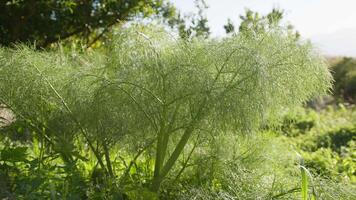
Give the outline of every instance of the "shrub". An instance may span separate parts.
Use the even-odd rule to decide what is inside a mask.
[[[350,128],[341,128],[338,130],[334,131],[321,135],[315,139],[316,141],[316,148],[330,148],[334,151],[340,154],[341,154],[342,148],[348,147],[348,143],[353,140],[355,143],[356,139],[356,130],[355,126]]]
[[[292,123],[283,124],[283,127],[292,127],[289,129],[281,129],[284,130],[288,130],[286,137],[281,136],[285,142],[290,144],[296,148],[294,149],[304,157],[306,167],[317,175],[345,183],[349,182],[354,183],[356,178],[355,163],[351,160],[355,159],[354,148],[356,136],[354,124],[355,111],[351,106],[349,110],[342,106],[338,106],[340,107],[335,109],[328,106],[328,109],[317,112],[307,109],[298,110],[297,115],[287,115],[287,118],[294,119],[295,122],[302,121],[309,119],[313,119],[314,125],[310,130],[306,131],[303,129],[296,128]]]
[[[334,80],[335,80],[334,91],[336,97],[341,98],[347,102],[354,103],[355,103],[356,99],[356,59],[346,57],[337,63],[332,67]]]
[[[297,109],[297,110],[293,112],[291,111],[283,117],[283,120],[281,126],[281,131],[283,135],[290,137],[295,137],[300,135],[301,134],[305,134],[309,132],[316,124],[316,115],[315,111],[311,110],[301,109]]]
[[[251,37],[240,35],[220,40],[205,40],[197,38],[189,42],[175,39],[161,29],[140,26],[122,30],[109,48],[94,52],[64,52],[60,49],[52,52],[36,52],[29,48],[21,46],[14,50],[0,49],[0,103],[9,107],[20,121],[26,122],[31,134],[42,145],[40,162],[44,162],[44,157],[55,156],[57,162],[66,166],[68,177],[68,181],[72,180],[69,172],[78,172],[83,165],[93,171],[99,168],[105,175],[107,182],[116,190],[121,191],[133,184],[139,184],[157,193],[161,184],[170,174],[192,137],[231,132],[237,134],[253,132],[263,125],[277,119],[282,108],[291,107],[302,103],[310,97],[326,92],[330,86],[330,75],[324,62],[308,43],[298,42],[283,31],[277,29]],[[147,165],[145,177],[150,176],[150,181],[140,179],[137,183],[132,176],[132,171],[140,160],[144,160]],[[144,154],[146,158],[139,158]]]

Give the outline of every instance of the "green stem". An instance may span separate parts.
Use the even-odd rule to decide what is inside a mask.
[[[164,159],[159,156],[166,155],[159,151],[165,150],[166,152],[166,148],[164,148],[164,133],[159,133],[158,137],[157,150],[157,159],[160,159],[156,163],[157,169],[155,166],[155,172],[154,177],[152,181],[151,190],[158,193],[161,183],[166,176],[172,168],[178,159],[183,150],[196,127],[196,124],[199,123],[203,115],[203,110],[206,106],[206,104],[213,89],[215,85],[227,64],[228,61],[237,50],[236,48],[228,55],[225,61],[219,69],[213,81],[213,84],[207,93],[205,97],[199,107],[198,111],[196,115],[192,120],[189,125],[184,132],[180,140],[176,146],[173,152],[163,167],[162,169],[159,163],[162,163]],[[165,118],[161,119],[164,120]]]
[[[163,111],[161,119],[160,128],[159,132],[158,133],[157,141],[156,156],[154,174],[154,178],[158,178],[160,176],[160,172],[163,165],[166,153],[168,139],[168,135],[166,132],[166,121],[165,123],[166,115],[166,107],[167,106],[163,105]]]
[[[163,143],[163,132],[160,130],[158,133],[157,142],[156,153],[156,157],[154,171],[154,179],[158,178],[160,174],[161,169],[163,161],[162,157]]]
[[[114,175],[112,165],[110,160],[110,156],[108,147],[106,141],[104,141],[103,144],[104,151],[105,157],[106,162],[109,175],[112,177],[114,177]]]
[[[197,123],[200,121],[203,106],[201,106],[199,111],[197,115],[191,122],[184,132],[184,133],[180,140],[176,146],[173,152],[163,167],[158,175],[154,177],[152,181],[151,190],[157,193],[159,189],[162,181],[163,180],[174,165],[182,152],[193,132]]]

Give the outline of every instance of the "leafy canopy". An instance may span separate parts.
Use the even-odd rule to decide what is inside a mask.
[[[35,43],[37,47],[46,47],[50,44],[73,36],[82,39],[84,44],[91,45],[108,32],[111,26],[127,21],[131,21],[140,18],[146,18],[152,16],[158,16],[164,20],[173,20],[175,16],[176,11],[172,4],[165,0],[87,0],[83,1],[71,0],[5,0],[0,2],[0,44],[7,46],[17,42],[29,42],[31,45]]]

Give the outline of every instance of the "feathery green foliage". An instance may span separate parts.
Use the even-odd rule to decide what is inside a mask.
[[[95,52],[90,51],[85,53],[56,51],[50,52],[36,52],[27,47],[19,46],[16,50],[0,49],[0,103],[6,105],[15,113],[18,120],[28,125],[30,132],[46,145],[45,153],[54,153],[59,155],[63,163],[76,169],[87,163],[94,162],[93,169],[98,167],[111,179],[117,181],[116,177],[121,177],[116,187],[120,187],[133,181],[128,176],[133,165],[144,152],[153,159],[152,175],[148,174],[150,181],[140,183],[145,187],[149,186],[152,191],[157,192],[161,184],[172,170],[193,136],[215,135],[225,133],[250,133],[278,118],[282,109],[299,105],[311,97],[327,92],[330,86],[330,75],[324,60],[315,52],[309,43],[298,42],[283,30],[277,29],[251,37],[240,35],[220,40],[209,40],[197,38],[189,42],[176,39],[160,28],[136,26],[121,31],[109,47]],[[117,164],[121,155],[130,155],[129,164],[125,163]],[[85,157],[90,153],[96,160],[88,161]]]

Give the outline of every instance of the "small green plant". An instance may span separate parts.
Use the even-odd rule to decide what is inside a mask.
[[[301,171],[301,192],[302,200],[316,200],[316,196],[315,194],[314,187],[312,184],[312,192],[310,195],[309,188],[309,183],[311,183],[312,177],[310,173],[305,167],[301,165],[300,167]]]

